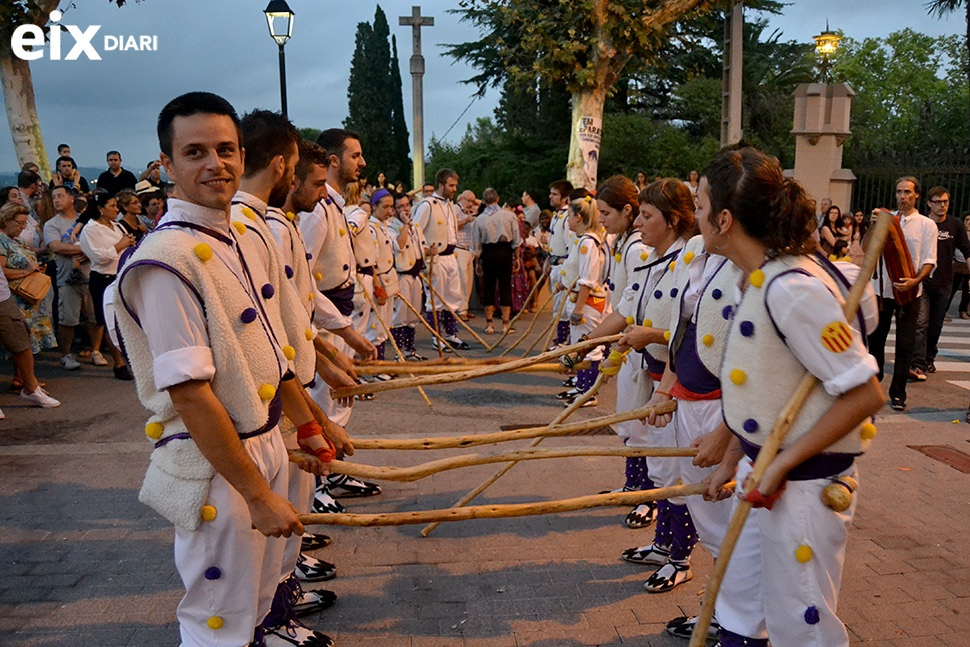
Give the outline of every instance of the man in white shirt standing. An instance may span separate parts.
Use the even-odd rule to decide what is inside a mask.
[[[475,256],[471,250],[473,225],[478,213],[478,202],[474,193],[470,190],[466,190],[459,195],[456,202],[457,234],[457,246],[455,250],[456,259],[458,263],[462,294],[461,308],[455,311],[465,322],[476,317],[473,313],[468,312],[469,301],[474,288],[475,274]]]
[[[431,325],[435,326],[435,319],[449,345],[462,350],[468,349],[469,345],[457,336],[457,322],[450,312],[457,312],[461,309],[462,295],[459,266],[454,253],[457,246],[457,220],[452,199],[457,191],[458,175],[454,170],[443,168],[436,175],[436,192],[415,206],[413,221],[422,232],[429,250],[429,265],[434,265],[430,280],[435,292],[434,296],[436,313],[431,311],[431,293],[427,294],[427,317]],[[449,353],[451,348],[447,346],[442,349]]]
[[[893,376],[889,391],[892,408],[897,411],[906,410],[906,386],[914,349],[916,328],[920,301],[916,298],[904,304],[898,304],[896,294],[915,292],[918,297],[922,291],[921,283],[930,275],[937,264],[936,250],[938,234],[938,227],[931,219],[919,214],[915,207],[920,191],[918,180],[910,175],[899,179],[896,184],[897,218],[901,227],[916,273],[914,277],[892,282],[882,259],[872,279],[873,288],[882,301],[878,326],[869,336],[869,350],[878,363],[880,382],[883,376],[885,343],[894,317],[896,322],[896,333]]]

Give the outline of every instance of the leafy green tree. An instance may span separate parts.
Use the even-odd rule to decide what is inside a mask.
[[[396,56],[392,64],[389,28],[385,13],[378,4],[372,26],[364,21],[358,24],[348,87],[348,116],[343,125],[359,133],[365,158],[368,162],[370,178],[375,180],[379,172],[384,172],[389,179],[406,179],[409,166],[407,149],[400,150],[401,133],[395,133],[395,126],[403,127],[403,105],[399,72],[395,84]],[[395,103],[400,105],[401,119],[395,122]],[[402,140],[407,141],[406,125]]]
[[[939,19],[956,12],[959,8],[963,7],[965,14],[966,30],[964,42],[964,46],[970,58],[970,3],[966,0],[930,0],[924,4],[930,15],[934,15]],[[964,69],[969,83],[970,81],[970,64],[966,64]]]
[[[590,186],[596,179],[586,177],[576,128],[584,116],[602,120],[607,96],[619,79],[626,65],[634,58],[655,62],[660,47],[668,37],[668,26],[692,12],[712,9],[715,3],[711,0],[514,0],[507,2],[485,2],[481,0],[460,0],[456,13],[479,28],[484,35],[479,41],[450,45],[448,52],[452,57],[469,62],[481,71],[469,81],[479,84],[482,90],[489,85],[496,85],[508,79],[524,82],[562,83],[571,96],[572,124],[566,176],[576,185]]]
[[[884,38],[868,38],[861,41],[844,38],[835,56],[833,71],[836,80],[847,82],[857,93],[853,99],[851,124],[853,135],[846,145],[846,156],[851,164],[913,160],[924,158],[938,159],[953,153],[965,154],[970,148],[970,122],[967,118],[968,86],[964,72],[969,57],[959,36],[933,37],[904,28]]]

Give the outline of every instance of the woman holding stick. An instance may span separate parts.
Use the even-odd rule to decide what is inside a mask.
[[[869,418],[884,404],[884,396],[876,378],[877,366],[865,349],[866,330],[877,318],[871,293],[854,320],[847,321],[842,310],[850,279],[814,250],[811,235],[815,207],[799,184],[783,177],[778,160],[751,148],[722,151],[707,168],[700,182],[698,218],[707,248],[727,257],[744,272],[739,303],[733,308],[721,371],[724,425],[733,435],[724,458],[709,480],[708,499],[723,499],[731,494],[720,486],[737,472],[741,484],[786,403],[807,370],[819,380],[787,435],[778,454],[747,498],[756,508],[744,527],[717,598],[716,611],[721,627],[718,637],[724,647],[773,645],[777,647],[846,647],[849,643],[845,627],[835,614],[848,530],[855,508],[854,496],[838,511],[822,502],[823,490],[835,481],[851,491],[855,474],[854,457],[862,453],[876,431]]]
[[[575,343],[590,338],[588,334],[596,327],[605,315],[609,315],[612,309],[607,297],[606,276],[608,248],[605,241],[605,233],[599,221],[599,213],[595,201],[589,196],[573,200],[569,203],[567,223],[570,231],[574,234],[574,240],[562,268],[562,285],[573,285],[572,289],[566,296],[569,302],[564,310],[569,311],[570,343]],[[560,393],[556,396],[565,402],[564,406],[568,407],[591,387],[597,375],[599,363],[603,358],[603,347],[593,348],[586,356],[592,363],[591,367],[577,372],[575,388]],[[581,406],[596,406],[597,400],[595,395]]]

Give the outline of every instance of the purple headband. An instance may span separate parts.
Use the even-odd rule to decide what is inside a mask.
[[[370,203],[372,206],[376,205],[381,198],[386,196],[390,196],[392,194],[387,190],[382,188],[376,192],[372,197]]]

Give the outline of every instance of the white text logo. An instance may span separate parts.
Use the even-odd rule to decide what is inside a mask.
[[[78,60],[82,54],[90,60],[101,60],[101,55],[93,43],[101,25],[92,25],[83,30],[79,27],[74,25],[59,25],[62,13],[56,10],[50,13],[51,26],[48,33],[49,47],[49,59],[61,60],[64,47],[69,44],[62,42],[64,29],[73,41],[63,60]],[[43,57],[45,40],[43,29],[35,25],[21,25],[15,29],[11,39],[11,47],[14,55],[23,60],[36,60]],[[104,35],[102,51],[158,51],[157,36],[149,35]]]

